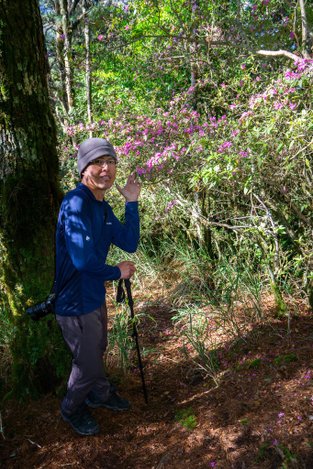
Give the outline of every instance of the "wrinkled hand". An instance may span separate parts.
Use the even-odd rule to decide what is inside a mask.
[[[141,184],[136,180],[136,174],[132,173],[128,178],[126,183],[124,187],[122,188],[117,183],[116,186],[119,192],[123,195],[127,202],[137,201],[138,200],[141,188]]]
[[[134,263],[129,261],[124,261],[116,265],[118,266],[121,272],[121,279],[128,279],[131,277],[132,277],[136,270]]]

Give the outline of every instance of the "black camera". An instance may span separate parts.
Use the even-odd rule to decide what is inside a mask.
[[[46,300],[40,303],[26,309],[26,313],[29,315],[32,320],[37,321],[46,316],[55,312],[55,307],[56,295],[55,293],[51,293]]]

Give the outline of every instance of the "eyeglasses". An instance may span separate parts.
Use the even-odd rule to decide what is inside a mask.
[[[101,167],[104,165],[106,165],[110,167],[116,166],[117,162],[114,158],[105,159],[101,158],[97,159],[96,159],[91,162],[90,161],[90,165],[95,165],[99,167]]]

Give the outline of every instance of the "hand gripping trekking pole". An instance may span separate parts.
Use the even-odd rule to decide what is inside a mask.
[[[131,317],[133,325],[133,332],[132,336],[134,337],[136,346],[138,361],[138,365],[140,372],[142,382],[142,386],[144,397],[146,404],[148,404],[148,400],[147,391],[145,383],[145,380],[139,344],[138,334],[135,319],[133,305],[134,305],[132,296],[131,287],[131,283],[129,279],[124,279],[127,295],[128,305],[130,309]],[[118,284],[116,300],[119,304],[125,302],[125,293],[123,287],[123,279],[120,279]]]

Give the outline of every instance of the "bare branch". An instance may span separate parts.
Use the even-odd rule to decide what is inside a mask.
[[[259,50],[255,52],[260,55],[271,56],[285,56],[295,61],[299,60],[301,57],[288,51],[279,49],[281,50],[272,51],[266,50]]]

